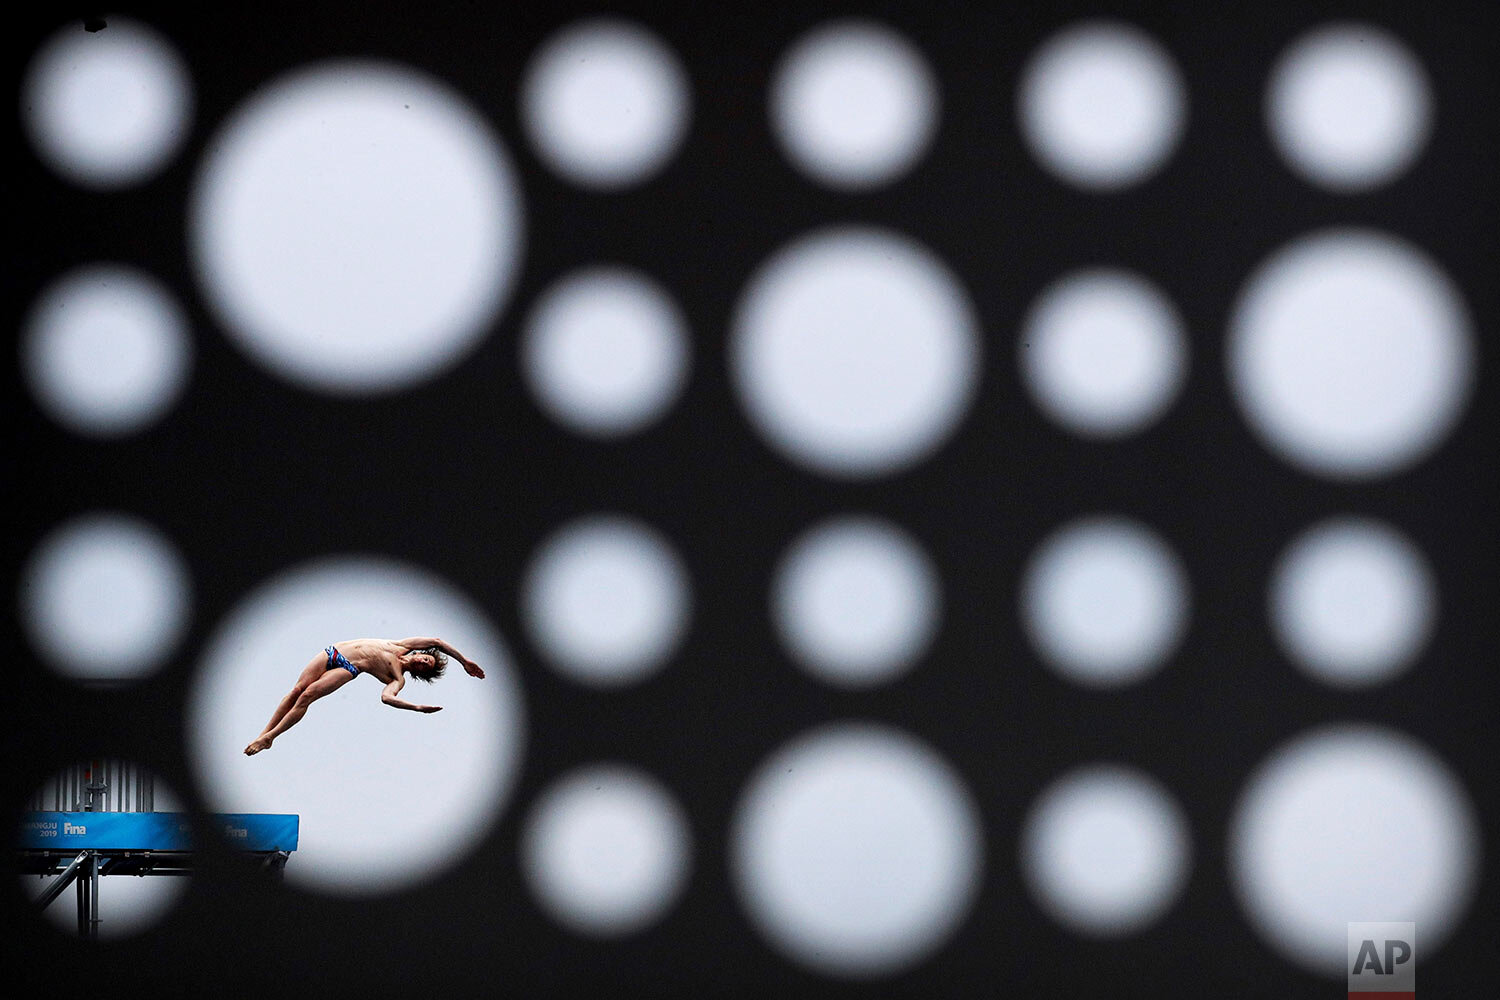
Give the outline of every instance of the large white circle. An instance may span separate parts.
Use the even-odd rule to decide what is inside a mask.
[[[885,230],[847,227],[814,232],[777,251],[751,278],[735,309],[731,348],[732,375],[741,400],[756,428],[782,453],[815,471],[846,478],[870,477],[902,470],[922,460],[949,436],[969,406],[979,378],[980,342],[978,322],[964,289],[940,259],[910,239]]]
[[[141,876],[114,874],[100,877],[97,900],[99,919],[96,929],[100,941],[119,941],[143,935],[159,925],[181,902],[191,883],[191,877],[159,874]],[[61,934],[76,940],[78,933],[76,893],[70,888],[55,899],[41,912],[44,919]],[[191,820],[181,800],[159,775],[152,774],[152,807],[155,812],[180,813],[183,823]],[[19,875],[22,892],[35,902],[57,875]],[[55,788],[55,783],[70,778],[66,770],[50,778],[37,795]],[[40,808],[50,812],[54,804],[48,795]],[[73,802],[63,802],[60,811],[75,811]]]
[[[1158,288],[1132,272],[1100,268],[1069,274],[1046,289],[1031,309],[1021,334],[1021,369],[1031,395],[1048,416],[1075,433],[1092,438],[1118,438],[1139,431],[1161,416],[1178,394],[1186,377],[1188,345],[1183,323],[1175,307]]]
[[[1355,479],[1391,474],[1410,466],[1434,449],[1458,421],[1474,377],[1474,346],[1469,315],[1463,297],[1436,262],[1414,246],[1380,232],[1336,228],[1301,237],[1276,252],[1250,276],[1233,310],[1228,345],[1229,376],[1239,405],[1254,431],[1281,457],[1308,471],[1336,478]]]
[[[872,724],[835,724],[808,733],[778,750],[756,770],[737,805],[731,835],[734,887],[757,928],[778,951],[817,971],[841,977],[862,978],[890,975],[917,965],[942,946],[965,917],[979,885],[984,854],[983,831],[977,807],[956,772],[932,749],[901,732]]]
[[[190,203],[191,255],[208,300],[234,342],[265,367],[304,387],[342,396],[398,391],[430,379],[459,361],[487,334],[520,269],[524,215],[519,182],[506,150],[483,116],[445,83],[408,67],[373,61],[332,61],[290,73],[257,90],[219,129],[206,152]]]
[[[1364,191],[1388,182],[1407,169],[1423,149],[1431,129],[1432,99],[1426,73],[1414,54],[1393,34],[1369,24],[1337,23],[1319,27],[1297,38],[1281,56],[1271,74],[1266,95],[1266,111],[1270,133],[1281,155],[1302,178],[1337,192]]]
[[[523,371],[538,401],[555,420],[590,437],[613,438],[636,432],[660,417],[679,394],[687,378],[691,351],[685,316],[662,287],[643,274],[629,268],[602,266],[578,271],[561,278],[544,292],[527,321],[522,346]]]
[[[1132,25],[1110,21],[1088,21],[1068,27],[1046,41],[1032,57],[1023,72],[1019,90],[1019,115],[1022,134],[1034,156],[1050,171],[1069,183],[1090,190],[1111,191],[1137,184],[1161,168],[1184,132],[1187,109],[1186,87],[1171,56],[1155,39]]]
[[[691,85],[677,57],[658,36],[636,23],[612,18],[596,18],[567,27],[548,40],[530,60],[522,85],[522,120],[534,147],[548,166],[574,184],[611,191],[642,182],[661,170],[679,147],[687,131],[692,111]]]
[[[450,871],[488,837],[511,792],[523,758],[525,717],[522,695],[505,644],[481,611],[460,590],[424,568],[376,556],[333,556],[298,565],[258,585],[218,624],[201,649],[187,703],[186,727],[190,757],[204,799],[217,811],[297,814],[300,818],[299,846],[284,871],[288,882],[342,898],[396,894]],[[273,747],[247,759],[242,749],[261,732],[305,665],[322,656],[324,647],[350,638],[439,636],[478,663],[487,675],[480,681],[455,668],[433,686],[402,692],[405,699],[443,706],[435,715],[401,710],[381,704],[382,684],[363,674],[310,706],[304,719],[278,737]]]
[[[69,181],[90,188],[112,190],[142,182],[161,171],[179,149],[189,133],[195,101],[187,65],[171,42],[155,29],[133,19],[110,16],[107,29],[89,33],[75,22],[57,32],[32,56],[21,87],[21,115],[36,152],[49,167]]]
[[[1479,828],[1469,796],[1444,762],[1416,740],[1380,726],[1354,725],[1318,727],[1282,745],[1252,774],[1236,806],[1229,839],[1232,885],[1255,929],[1284,956],[1326,976],[1343,978],[1348,922],[1416,921],[1429,957],[1463,917],[1475,890],[1481,850]]]
[[[1138,932],[1160,919],[1180,894],[1191,867],[1191,836],[1186,816],[1170,794],[1153,778],[1132,768],[1100,764],[1076,768],[1047,787],[1030,809],[1024,822],[1021,844],[1022,870],[1034,899],[1054,918],[1074,931],[1092,937],[1116,937]]]
[[[551,917],[572,930],[589,936],[614,937],[635,932],[659,920],[679,897],[690,871],[691,839],[685,814],[672,796],[655,780],[636,769],[616,764],[598,764],[577,769],[547,789],[527,817],[522,846],[523,872],[536,898]]]
[[[636,520],[616,515],[594,515],[568,524],[543,542],[527,567],[522,590],[522,618],[532,639],[552,665],[571,678],[594,686],[615,687],[636,682],[662,668],[684,638],[691,615],[691,587],[684,564],[661,533]]]
[[[1091,687],[1115,687],[1139,681],[1161,667],[1179,643],[1187,625],[1190,595],[1186,571],[1170,548],[1151,530],[1132,520],[1114,516],[1090,516],[1068,523],[1042,541],[1026,566],[1021,589],[1021,618],[1027,634],[1047,664],[1072,681]]]
[[[1364,686],[1388,680],[1410,666],[1432,633],[1437,603],[1436,586],[1426,560],[1414,545],[1388,525],[1365,518],[1344,517],[1319,523],[1298,536],[1278,560],[1270,584],[1270,614],[1277,638],[1298,665],[1320,680],[1342,687]]]
[[[29,388],[47,414],[67,429],[92,437],[120,437],[140,430],[159,420],[179,398],[187,382],[194,352],[182,308],[160,282],[135,268],[100,263],[75,270],[49,284],[34,304],[23,331],[21,359]]]
[[[888,681],[909,669],[934,638],[941,611],[941,588],[937,571],[914,538],[891,523],[873,517],[847,516],[822,521],[798,537],[783,556],[773,579],[771,607],[779,635],[800,664],[820,678],[842,686],[863,687]]]
[[[887,183],[908,172],[929,145],[937,126],[940,100],[936,79],[920,52],[902,36],[880,24],[862,20],[844,20],[817,27],[800,38],[775,67],[770,90],[771,125],[783,149],[796,166],[817,181],[842,189],[867,189]]]
[[[132,515],[103,511],[77,516],[51,530],[32,551],[20,578],[20,620],[29,640],[50,666],[69,678],[90,681],[132,681],[153,674],[175,651],[190,624],[193,587],[186,562],[169,539],[153,526]]]

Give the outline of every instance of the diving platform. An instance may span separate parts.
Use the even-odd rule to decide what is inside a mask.
[[[86,849],[113,854],[137,852],[150,853],[179,853],[193,850],[192,816],[183,812],[30,812],[21,815],[16,846],[23,854],[70,854]],[[210,824],[236,850],[258,854],[287,853],[297,849],[299,817],[295,814],[214,814]]]
[[[43,910],[70,886],[76,886],[80,936],[97,939],[100,880],[107,875],[180,876],[192,873],[199,855],[194,814],[155,810],[151,778],[130,765],[96,760],[57,777],[48,788],[32,799],[33,810],[21,813],[13,842],[22,875],[54,876],[35,903]],[[296,814],[228,813],[206,816],[206,824],[235,855],[278,878],[298,844],[299,818]],[[54,805],[68,803],[75,808],[34,808],[50,799]]]

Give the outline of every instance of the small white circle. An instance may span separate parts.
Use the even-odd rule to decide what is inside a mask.
[[[522,121],[536,150],[551,169],[576,184],[599,189],[618,189],[642,182],[661,170],[678,149],[688,129],[691,113],[691,86],[678,58],[656,34],[633,22],[599,17],[567,27],[548,40],[529,62],[522,85]]]
[[[848,227],[813,232],[777,252],[753,274],[735,309],[730,360],[735,387],[752,422],[771,443],[790,458],[820,473],[847,478],[872,477],[905,469],[922,460],[949,436],[969,406],[979,378],[980,341],[978,322],[965,291],[943,262],[913,240],[885,230]]]
[[[1174,651],[1186,628],[1190,597],[1186,573],[1176,556],[1156,534],[1137,522],[1114,516],[1092,516],[1072,521],[1044,539],[1028,563],[1022,580],[1021,615],[1027,634],[1046,662],[1069,680],[1092,687],[1115,687],[1139,681],[1159,669]]]
[[[62,426],[85,436],[108,438],[129,435],[158,421],[176,402],[187,384],[194,353],[183,311],[169,291],[154,278],[133,268],[103,263],[78,269],[53,282],[38,298],[24,327],[21,354],[28,385],[41,407]]]
[[[1391,33],[1369,24],[1337,23],[1316,28],[1295,40],[1278,60],[1268,83],[1266,112],[1272,139],[1290,166],[1306,180],[1337,192],[1363,191],[1385,184],[1410,167],[1423,149],[1431,129],[1432,99],[1426,72],[1411,51]]]
[[[636,769],[614,764],[599,764],[577,769],[548,788],[530,812],[523,835],[524,873],[536,897],[552,918],[578,933],[601,937],[616,937],[635,932],[659,920],[678,899],[690,872],[691,841],[687,820],[680,806],[658,782]]]
[[[368,555],[336,555],[302,563],[256,585],[216,626],[201,649],[184,710],[190,758],[204,797],[216,811],[299,815],[299,846],[284,876],[300,888],[343,898],[386,896],[407,891],[450,872],[490,836],[520,773],[526,741],[525,703],[508,649],[481,609],[463,591],[425,567]],[[401,698],[442,707],[437,715],[401,710],[382,704],[383,683],[364,673],[310,706],[305,717],[277,737],[273,746],[248,759],[242,749],[261,733],[306,666],[326,667],[325,646],[360,637],[395,638],[439,636],[481,666],[486,677],[479,680],[452,666],[433,686],[408,684]]]
[[[979,885],[984,853],[983,830],[976,805],[956,772],[929,747],[898,731],[871,724],[833,724],[806,734],[777,751],[757,769],[737,805],[731,832],[732,870],[735,887],[755,926],[779,951],[815,970],[842,977],[869,978],[894,974],[917,965],[942,946],[965,917]]]
[[[1320,726],[1281,745],[1251,776],[1236,806],[1229,839],[1232,885],[1253,926],[1279,953],[1314,971],[1343,978],[1349,921],[1415,920],[1421,931],[1425,955],[1431,955],[1461,918],[1474,894],[1480,857],[1479,831],[1471,798],[1445,763],[1426,747],[1404,734],[1370,725]]]
[[[940,580],[935,569],[915,539],[891,523],[873,517],[845,516],[821,522],[796,539],[782,558],[773,580],[772,613],[778,632],[799,663],[818,677],[841,686],[864,687],[889,681],[909,669],[935,636],[941,610]]]
[[[922,54],[905,38],[883,25],[861,20],[845,20],[817,27],[798,40],[774,70],[770,94],[771,125],[784,151],[797,167],[817,181],[840,189],[867,189],[891,182],[909,171],[928,147],[937,126],[940,102],[937,81]]]
[[[155,672],[175,651],[187,630],[191,612],[191,581],[185,560],[159,530],[135,516],[112,512],[97,512],[76,517],[54,528],[33,550],[20,578],[21,621],[33,645],[57,671],[76,680],[134,681]]]
[[[686,380],[690,358],[689,338],[683,313],[659,285],[634,269],[601,266],[585,269],[558,280],[541,297],[526,323],[522,346],[523,370],[538,401],[555,420],[590,437],[613,438],[636,432],[661,417],[680,392]]]
[[[1086,189],[1111,192],[1138,183],[1160,169],[1175,148],[1185,128],[1187,102],[1185,86],[1171,55],[1152,37],[1132,25],[1110,21],[1088,21],[1066,28],[1043,43],[1024,69],[1019,90],[1021,132],[1033,154],[1049,170],[1067,182]]]
[[[505,148],[483,116],[444,82],[408,67],[372,61],[326,61],[276,79],[250,97],[215,134],[205,155],[189,205],[192,259],[207,300],[236,344],[272,372],[312,390],[347,396],[396,392],[429,380],[458,362],[486,336],[520,269],[524,223],[520,184]]]
[[[1075,769],[1052,783],[1031,807],[1024,824],[1021,847],[1022,870],[1034,899],[1054,918],[1076,932],[1093,937],[1116,937],[1138,932],[1160,919],[1181,893],[1191,866],[1191,838],[1185,814],[1159,782],[1135,769],[1111,765],[1091,765]]]
[[[102,190],[117,189],[145,181],[160,171],[177,152],[189,133],[194,101],[188,68],[174,46],[158,31],[136,20],[111,16],[106,30],[88,33],[74,23],[54,34],[36,53],[27,68],[21,90],[22,117],[34,147],[50,168],[74,184]]]
[[[523,581],[522,614],[528,632],[552,665],[575,680],[598,686],[615,687],[639,681],[663,667],[685,636],[690,617],[691,592],[685,567],[662,534],[636,520],[614,515],[596,515],[573,522],[546,539],[532,559]]]
[[[1075,433],[1092,438],[1118,438],[1140,431],[1159,418],[1180,392],[1187,371],[1187,339],[1177,310],[1159,289],[1134,273],[1104,268],[1071,273],[1047,288],[1030,311],[1021,335],[1021,367],[1028,388],[1039,406],[1054,420]]]
[[[1459,420],[1474,378],[1474,344],[1469,313],[1460,293],[1436,262],[1408,243],[1375,231],[1334,229],[1303,236],[1277,251],[1252,274],[1238,297],[1231,320],[1227,358],[1235,398],[1253,430],[1282,457],[1307,471],[1335,478],[1361,479],[1394,473],[1412,465],[1435,448]]]
[[[1278,639],[1297,664],[1322,681],[1341,687],[1365,686],[1386,681],[1410,666],[1433,631],[1437,600],[1436,587],[1426,560],[1415,546],[1389,526],[1370,519],[1347,517],[1321,522],[1298,536],[1278,560],[1270,585],[1270,616]]]

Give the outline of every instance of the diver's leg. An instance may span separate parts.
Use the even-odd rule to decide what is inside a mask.
[[[303,715],[308,714],[308,707],[326,694],[332,694],[354,679],[354,675],[341,667],[335,667],[307,686],[272,730],[263,734],[245,749],[245,753],[252,757],[271,746],[273,741],[302,720]]]
[[[311,703],[353,680],[355,675],[342,668],[336,668],[324,672],[320,677],[301,691],[276,725],[252,742],[244,751],[248,755],[252,755],[270,747],[274,739],[301,720]]]
[[[301,672],[293,688],[281,701],[263,730],[262,735],[272,730],[292,707],[300,694],[309,686],[321,677],[327,669],[327,655],[320,653]]]

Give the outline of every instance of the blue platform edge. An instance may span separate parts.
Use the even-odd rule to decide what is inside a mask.
[[[20,850],[139,850],[186,851],[194,848],[191,814],[163,812],[28,812],[21,815],[16,845]],[[295,814],[213,814],[208,821],[233,849],[255,852],[296,850],[298,841],[299,816]]]

